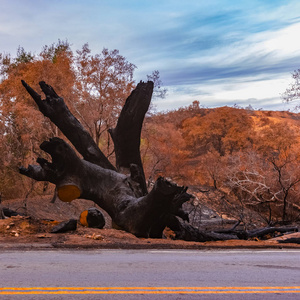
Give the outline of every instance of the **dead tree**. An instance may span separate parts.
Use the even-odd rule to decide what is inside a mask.
[[[56,185],[58,197],[63,201],[71,201],[79,197],[93,201],[106,211],[111,217],[113,222],[119,227],[139,237],[161,237],[165,227],[180,222],[188,216],[182,209],[182,204],[192,197],[187,191],[186,187],[178,186],[161,177],[157,179],[151,191],[148,193],[140,152],[140,138],[143,121],[151,100],[153,89],[153,82],[140,82],[127,99],[120,114],[116,127],[109,131],[114,143],[116,158],[116,167],[112,165],[99,148],[89,134],[69,110],[62,98],[57,95],[53,88],[44,82],[40,82],[40,86],[46,97],[43,101],[40,95],[29,86],[26,82],[22,81],[23,85],[34,100],[42,114],[50,119],[61,131],[73,145],[83,158],[79,157],[75,151],[63,140],[59,138],[53,138],[40,144],[40,148],[51,156],[51,162],[43,158],[37,158],[38,165],[31,165],[19,169],[20,173],[39,181],[48,181]]]

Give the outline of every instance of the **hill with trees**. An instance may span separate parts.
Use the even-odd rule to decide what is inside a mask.
[[[145,153],[144,162],[148,176],[154,178],[159,175],[166,175],[181,184],[198,187],[198,197],[203,198],[204,204],[214,208],[221,214],[232,217],[249,225],[254,219],[259,220],[269,225],[277,223],[299,220],[300,212],[299,190],[300,186],[300,154],[299,150],[300,132],[300,115],[285,111],[256,111],[247,109],[224,107],[209,109],[200,107],[196,101],[191,106],[166,113],[158,114],[147,119],[143,144]],[[214,198],[204,196],[214,189]]]
[[[300,154],[299,150],[300,132],[300,115],[289,112],[257,111],[232,107],[204,108],[196,101],[189,106],[168,112],[151,113],[146,116],[141,139],[141,156],[149,188],[159,176],[167,177],[178,184],[190,186],[197,196],[199,205],[206,205],[215,209],[220,215],[234,218],[248,226],[255,220],[269,225],[300,220]],[[92,54],[87,43],[74,54],[68,42],[60,41],[56,44],[45,46],[39,54],[33,54],[20,47],[15,58],[1,54],[0,59],[1,80],[0,85],[0,161],[0,191],[3,198],[8,199],[48,194],[52,195],[54,187],[46,183],[40,183],[20,175],[17,170],[19,166],[33,163],[40,156],[44,156],[39,147],[40,142],[54,136],[64,138],[63,134],[46,118],[41,115],[21,84],[21,78],[40,92],[38,81],[43,80],[50,84],[64,100],[76,118],[81,122],[108,159],[113,163],[115,159],[113,144],[107,129],[114,127],[125,100],[135,86],[133,79],[134,66],[115,50],[103,49],[99,54]],[[159,75],[156,70],[149,78],[159,82]]]

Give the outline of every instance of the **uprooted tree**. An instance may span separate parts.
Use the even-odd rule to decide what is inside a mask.
[[[139,237],[161,238],[165,227],[171,228],[179,239],[198,241],[223,240],[235,238],[245,238],[245,234],[240,234],[234,231],[214,233],[209,233],[201,231],[188,224],[188,214],[182,209],[182,205],[192,197],[187,191],[187,187],[179,186],[161,177],[157,179],[152,189],[148,193],[140,152],[140,141],[143,122],[149,107],[153,91],[153,81],[140,82],[127,99],[120,114],[116,127],[109,130],[114,144],[116,161],[116,168],[104,155],[91,136],[69,110],[63,99],[57,95],[53,88],[42,81],[39,85],[46,97],[43,101],[41,96],[24,81],[21,82],[34,100],[42,114],[50,119],[61,131],[72,144],[82,157],[81,159],[72,147],[60,138],[53,138],[40,144],[40,148],[51,156],[51,162],[43,158],[37,158],[38,165],[29,165],[28,168],[20,167],[20,173],[38,181],[47,181],[56,185],[58,197],[63,201],[69,202],[79,197],[93,201],[108,213],[116,226]]]
[[[56,125],[82,156],[81,159],[69,144],[59,138],[53,138],[40,144],[40,148],[51,156],[52,162],[42,158],[37,159],[38,165],[31,165],[19,169],[20,173],[39,181],[48,181],[56,185],[58,197],[63,201],[71,201],[79,197],[93,201],[106,211],[111,217],[113,222],[119,227],[140,237],[161,237],[166,226],[179,226],[180,221],[177,217],[187,220],[187,215],[182,209],[182,204],[189,200],[192,196],[186,192],[188,188],[175,185],[161,177],[157,179],[152,190],[148,193],[140,152],[140,139],[143,120],[150,104],[153,88],[153,82],[140,82],[135,89],[127,99],[121,112],[115,128],[108,130],[114,143],[116,160],[115,168],[101,151],[90,135],[73,115],[65,104],[63,99],[57,95],[53,88],[44,82],[40,82],[40,86],[47,99],[42,100],[40,95],[31,88],[26,82],[21,82],[36,103],[40,111]]]

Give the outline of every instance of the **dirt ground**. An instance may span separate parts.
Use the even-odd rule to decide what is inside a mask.
[[[51,229],[60,222],[68,220],[72,218],[78,220],[81,212],[91,207],[96,207],[93,202],[85,200],[76,200],[71,203],[64,203],[58,200],[54,203],[50,203],[51,196],[35,198],[25,201],[20,199],[3,201],[2,206],[10,208],[24,214],[24,216],[17,216],[0,220],[0,248],[4,249],[17,248],[88,248],[100,248],[139,249],[143,248],[176,249],[199,249],[222,248],[300,248],[300,244],[280,244],[277,240],[292,237],[300,237],[300,233],[295,233],[263,241],[255,240],[250,241],[238,240],[223,241],[199,243],[195,242],[190,242],[172,239],[172,233],[165,232],[166,237],[162,239],[148,239],[138,238],[127,232],[111,228],[111,221],[108,215],[104,213],[105,214],[106,224],[104,229],[97,229],[84,227],[78,222],[77,230],[66,233],[51,233]]]

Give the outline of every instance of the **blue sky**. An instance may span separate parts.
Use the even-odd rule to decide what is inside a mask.
[[[279,110],[293,109],[293,105],[283,104],[280,96],[291,81],[291,72],[300,67],[300,0],[290,0],[283,1],[273,0],[205,0],[187,1],[177,0],[86,0],[82,1],[76,0],[0,0],[0,52],[15,54],[19,44],[28,51],[39,52],[44,45],[67,39],[71,44],[73,50],[79,49],[87,41],[94,53],[99,52],[105,47],[119,50],[121,54],[138,67],[135,73],[135,81],[146,80],[146,75],[155,70],[160,71],[162,81],[169,91],[166,99],[153,99],[158,110],[168,110],[188,105],[197,99],[204,107],[212,107],[237,104],[244,107],[250,104],[254,108]]]

